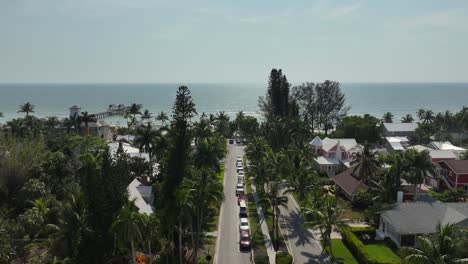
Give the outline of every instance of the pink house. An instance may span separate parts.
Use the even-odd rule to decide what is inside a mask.
[[[355,153],[362,151],[362,146],[357,143],[355,139],[344,138],[340,138],[332,139],[327,137],[322,140],[321,138],[317,136],[310,143],[311,146],[315,155],[318,155],[314,159],[320,171],[325,171],[330,177],[334,176],[338,172],[340,172],[346,168],[349,168]]]

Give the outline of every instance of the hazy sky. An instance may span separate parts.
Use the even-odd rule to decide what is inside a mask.
[[[346,82],[422,82],[468,81],[468,0],[385,0],[352,1],[272,0],[65,0],[0,0],[0,82],[264,82],[272,66],[282,68],[291,82],[314,81],[330,79]]]

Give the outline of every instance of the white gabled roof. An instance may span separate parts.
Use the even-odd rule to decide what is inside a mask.
[[[137,157],[145,159],[147,161],[149,161],[149,154],[147,153],[140,153],[140,151],[139,149],[134,147],[127,143],[122,143],[123,151],[131,157]],[[119,142],[112,142],[108,144],[111,153],[114,157],[116,154],[119,146]]]
[[[429,145],[435,149],[444,150],[450,150],[461,151],[465,151],[466,149],[459,147],[458,147],[454,145],[449,141],[441,142],[434,142],[436,141],[432,142]]]
[[[328,151],[338,144],[338,140],[340,144],[340,145],[346,149],[344,150],[349,150],[353,148],[358,147],[358,145],[357,141],[353,138],[330,138],[326,137],[326,138],[322,140],[323,144],[322,148],[324,151]]]
[[[418,124],[416,123],[383,123],[384,128],[385,127],[387,131],[392,132],[413,132],[418,126]]]
[[[309,143],[313,146],[319,147],[323,146],[323,143],[320,137],[318,136],[317,136]]]
[[[127,189],[129,193],[129,198],[130,200],[135,199],[135,204],[138,208],[139,209],[139,213],[149,214],[153,213],[153,209],[152,208],[144,199],[141,193],[140,192],[139,187],[142,186],[141,182],[140,182],[136,179],[135,179],[128,185]]]
[[[315,158],[315,161],[320,165],[337,165],[341,164],[339,160],[335,158],[328,158],[321,156],[319,156]]]
[[[385,138],[389,143],[398,142],[398,143],[403,142],[409,142],[409,139],[406,137],[385,137]]]

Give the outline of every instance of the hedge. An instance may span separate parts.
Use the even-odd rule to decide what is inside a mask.
[[[349,227],[343,227],[342,230],[342,239],[345,244],[354,256],[359,263],[368,264],[392,264],[395,262],[383,262],[374,257],[370,255],[366,247],[362,241],[358,238],[354,232],[352,232],[353,229]],[[357,229],[357,232],[361,232],[361,234],[366,234],[363,232],[370,232],[370,230],[361,230]],[[375,228],[374,231],[375,233]]]
[[[269,264],[269,257],[267,256],[262,255],[260,256],[255,256],[254,259],[255,264]]]
[[[277,264],[291,264],[293,263],[293,259],[292,256],[285,252],[278,252],[276,255],[275,260]]]

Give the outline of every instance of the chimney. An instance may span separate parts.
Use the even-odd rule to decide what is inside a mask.
[[[404,194],[403,196],[403,191],[398,191],[397,194],[397,203],[399,204],[403,202],[403,198]]]

